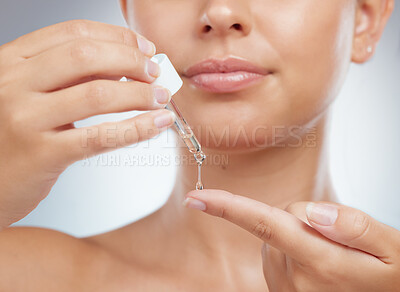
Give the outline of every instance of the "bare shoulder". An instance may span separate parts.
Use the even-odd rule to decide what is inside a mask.
[[[70,243],[75,242],[79,242],[79,239],[75,237],[69,235],[55,230],[45,228],[33,227],[22,227],[19,226],[15,227],[10,227],[5,229],[0,232],[0,245],[3,247],[7,246],[11,248],[13,244],[24,244],[24,246],[41,242],[45,242],[49,245],[55,242],[60,243],[60,241],[66,241]]]
[[[76,279],[92,278],[88,275],[88,271],[95,273],[101,267],[97,264],[102,255],[101,250],[78,238],[50,229],[30,227],[10,227],[0,232],[0,291],[65,291],[70,291],[74,288],[78,291],[83,282]]]

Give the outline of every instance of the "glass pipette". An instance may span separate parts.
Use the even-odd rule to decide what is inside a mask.
[[[178,108],[173,99],[172,98],[165,108],[172,111],[176,115],[176,119],[174,124],[177,131],[180,136],[189,150],[189,152],[193,154],[198,166],[198,181],[196,185],[196,189],[204,189],[201,180],[201,166],[206,157],[206,155],[202,152],[200,143],[199,142]],[[161,71],[160,75],[154,83],[155,84],[161,85],[169,89],[172,96],[182,87],[183,83],[179,75],[174,68],[168,57],[164,54],[159,54],[154,56],[153,56],[152,60],[158,64],[159,64]]]
[[[169,103],[170,104],[167,104],[166,108],[172,111],[176,115],[175,126],[176,129],[178,133],[181,137],[191,153],[196,153],[201,151],[201,146],[197,139],[192,130],[184,118],[173,100],[171,99]]]

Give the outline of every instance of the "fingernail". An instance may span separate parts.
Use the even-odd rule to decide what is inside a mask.
[[[307,217],[312,221],[320,225],[329,226],[334,224],[337,218],[338,214],[338,210],[336,206],[326,204],[314,203],[312,202],[307,204],[306,211]]]
[[[189,197],[187,197],[182,203],[182,205],[188,208],[190,208],[204,211],[206,208],[206,204],[203,202],[193,198]]]
[[[153,56],[154,55],[156,50],[155,47],[154,43],[151,42],[143,37],[139,35],[137,37],[137,42],[139,50],[144,54],[149,56]]]
[[[158,87],[154,87],[154,94],[156,105],[161,105],[165,106],[170,100],[171,99],[171,95],[170,91],[166,88],[157,86]]]
[[[146,61],[147,67],[146,65],[147,72],[150,76],[154,77],[158,77],[160,69],[158,64],[154,62],[149,59],[147,59]]]
[[[173,124],[173,123],[175,120],[175,114],[171,111],[169,109],[158,114],[154,119],[154,124],[155,124],[157,128],[163,128]]]

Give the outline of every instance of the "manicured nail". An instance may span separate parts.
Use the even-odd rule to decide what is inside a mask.
[[[150,76],[154,77],[158,77],[159,76],[160,68],[158,64],[154,62],[149,59],[146,60],[147,67],[146,65],[147,72]]]
[[[144,54],[149,56],[153,56],[154,55],[156,50],[155,47],[154,43],[151,42],[143,37],[139,35],[137,37],[137,42],[139,50]]]
[[[156,116],[154,119],[154,124],[155,124],[157,128],[163,128],[173,124],[175,120],[175,115],[172,111],[168,110],[164,111],[163,111],[157,115]]]
[[[336,206],[326,204],[316,203],[311,202],[310,204],[309,202],[306,208],[306,212],[308,219],[320,225],[328,226],[333,225],[336,221],[338,214],[338,210]]]
[[[206,211],[206,204],[203,202],[193,198],[189,197],[187,197],[182,203],[182,205],[188,208],[190,208],[204,211],[205,209]]]
[[[156,105],[160,105],[164,106],[169,102],[171,98],[171,94],[169,90],[166,88],[158,86],[155,86],[154,89],[154,93],[155,101]]]

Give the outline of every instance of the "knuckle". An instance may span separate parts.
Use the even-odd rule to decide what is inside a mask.
[[[98,49],[96,44],[92,41],[85,39],[80,39],[73,42],[71,47],[70,49],[70,53],[72,60],[76,61],[77,64],[80,64],[85,65],[95,59]]]
[[[271,240],[273,236],[273,232],[271,226],[270,226],[267,224],[265,219],[260,219],[255,225],[252,229],[252,234],[253,234],[258,237],[265,241],[269,241]]]
[[[131,125],[131,127],[129,133],[130,134],[128,140],[127,138],[128,143],[138,142],[142,140],[144,135],[143,136],[142,128],[143,128],[140,122],[141,121],[135,120]],[[126,140],[126,137],[125,138]]]
[[[88,147],[94,151],[96,152],[100,152],[101,149],[103,149],[103,145],[104,143],[102,138],[100,137],[102,136],[98,136],[98,137],[91,139],[88,142]]]
[[[13,114],[9,116],[9,118],[10,126],[14,129],[23,129],[25,125],[25,119],[24,115],[19,112],[14,112]]]
[[[218,215],[220,217],[224,219],[227,219],[228,216],[226,215],[228,214],[227,209],[229,209],[225,206],[222,206],[220,211]]]
[[[87,20],[80,19],[78,20],[72,20],[65,22],[63,28],[65,32],[69,35],[73,36],[75,38],[83,38],[88,37],[90,33],[89,28],[89,21]]]
[[[285,209],[285,211],[293,215],[297,216],[304,212],[304,211],[306,207],[309,202],[307,201],[297,201],[289,204]]]
[[[8,115],[9,116],[5,118],[8,120],[8,127],[7,127],[12,134],[14,134],[18,135],[26,132],[27,125],[26,116],[22,111],[14,111],[13,113]]]
[[[109,96],[110,96],[108,87],[103,82],[99,81],[94,81],[89,83],[88,84],[86,95],[85,93],[86,103],[92,108],[99,109],[103,108],[108,104],[109,100]]]
[[[357,212],[354,217],[352,237],[349,239],[351,244],[351,242],[356,241],[362,238],[368,231],[370,227],[370,223],[369,216],[366,214],[361,212]]]
[[[307,219],[305,210],[308,203],[309,202],[304,202],[300,201],[298,202],[294,202],[289,204],[284,210],[288,213],[296,217],[307,224],[308,224],[308,220]]]
[[[80,148],[83,150],[84,157],[89,157],[91,152],[87,150],[91,150],[95,148],[96,146],[97,141],[93,140],[98,139],[99,135],[99,127],[89,127],[85,129],[82,129],[81,134]]]
[[[137,39],[136,35],[133,31],[128,28],[122,28],[121,33],[122,42],[124,45],[137,47]]]
[[[295,203],[290,203],[284,210],[287,212],[292,214],[294,212],[295,208]]]
[[[147,85],[143,83],[137,83],[139,84],[137,88],[136,95],[139,100],[139,101],[143,107],[144,108],[150,108],[154,107],[154,97],[153,88],[151,85]]]
[[[87,147],[96,152],[101,152],[101,150],[107,146],[108,139],[107,134],[107,130],[111,125],[110,121],[105,123],[103,123],[101,128],[96,128],[92,129],[93,133],[90,134],[90,139],[89,137],[85,143],[86,143]]]
[[[50,137],[52,137],[47,133],[41,132],[37,132],[36,134],[35,132],[35,137],[29,139],[30,143],[31,151],[35,154],[37,163],[43,164],[43,168],[50,161],[54,161],[55,156],[54,153],[56,153],[57,149],[55,149],[53,141]],[[31,145],[34,144],[34,146]]]
[[[225,194],[227,197],[227,203],[223,205],[217,215],[222,218],[225,219],[229,220],[229,214],[231,213],[230,210],[232,210],[232,206],[234,203],[234,201],[239,199],[240,198],[236,195],[229,193],[225,193]]]
[[[139,64],[144,64],[144,59],[143,61],[142,56],[139,50],[135,49],[131,50],[130,51],[131,56],[130,56],[129,60],[131,60],[131,62],[137,66]]]

